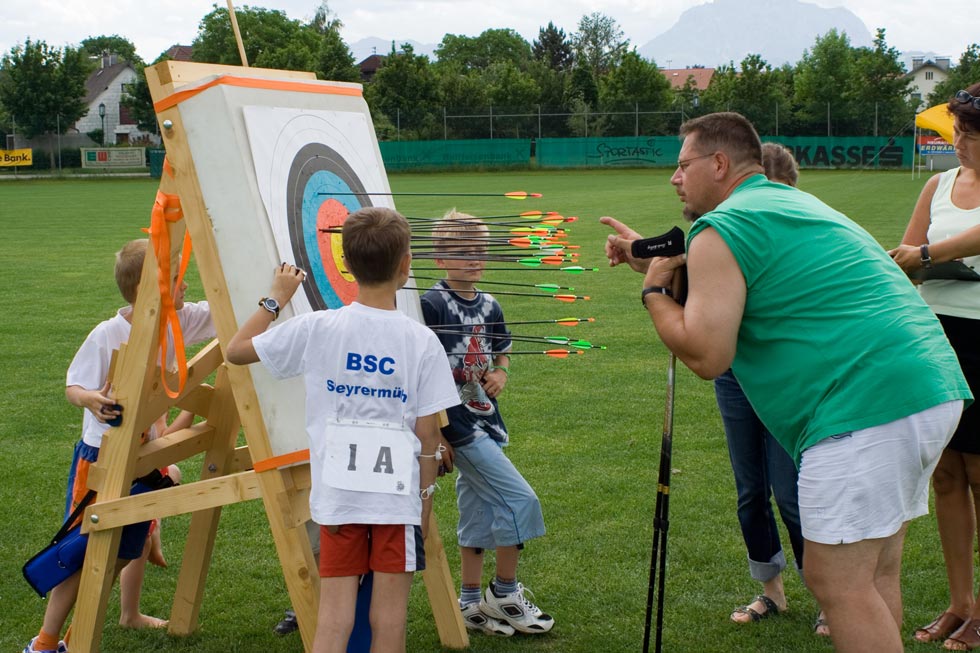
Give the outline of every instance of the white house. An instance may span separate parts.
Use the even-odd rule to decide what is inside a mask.
[[[950,66],[950,57],[937,57],[933,60],[915,56],[912,60],[912,70],[906,75],[912,79],[910,86],[913,99],[918,101],[920,110],[927,108],[927,98],[934,90],[937,85],[948,78]]]
[[[121,99],[137,78],[137,72],[129,62],[117,60],[116,55],[103,55],[100,67],[89,76],[85,83],[86,93],[84,100],[90,111],[75,124],[76,130],[83,135],[102,128],[106,145],[114,145],[132,143],[148,140],[154,143],[159,143],[159,139],[156,135],[141,131],[127,108],[121,105]]]

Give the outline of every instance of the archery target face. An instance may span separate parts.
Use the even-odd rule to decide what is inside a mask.
[[[280,260],[297,265],[308,273],[301,293],[297,293],[291,302],[297,312],[337,308],[350,303],[356,297],[357,285],[344,266],[340,234],[328,233],[323,229],[340,228],[350,213],[364,206],[391,206],[390,197],[358,194],[366,191],[385,192],[389,190],[382,163],[373,156],[376,150],[370,137],[372,126],[363,113],[248,106],[243,109],[259,190],[269,218]]]

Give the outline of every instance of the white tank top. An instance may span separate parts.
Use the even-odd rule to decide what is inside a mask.
[[[961,209],[953,204],[951,194],[960,169],[955,168],[940,174],[938,186],[931,202],[930,215],[930,225],[927,233],[928,243],[934,243],[959,234],[973,227],[980,225],[980,207],[969,209]],[[974,319],[980,319],[980,282],[972,281],[942,280],[930,280],[923,283],[920,287],[921,296],[937,314]],[[963,263],[980,273],[980,255],[963,257]]]

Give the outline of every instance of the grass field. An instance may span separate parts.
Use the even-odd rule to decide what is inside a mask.
[[[601,250],[606,231],[595,219],[611,214],[649,235],[683,222],[665,170],[579,171],[394,175],[391,180],[394,190],[458,192],[524,190],[544,193],[545,199],[520,203],[494,198],[459,199],[459,209],[480,215],[538,208],[581,217],[572,227],[572,241],[582,245],[582,265],[599,267],[599,272],[575,277],[509,271],[492,274],[491,280],[561,280],[594,300],[570,305],[542,299],[501,297],[510,321],[595,315],[595,324],[562,331],[609,347],[562,361],[539,356],[515,357],[501,406],[513,436],[508,453],[538,492],[544,507],[549,535],[527,545],[519,576],[558,624],[549,636],[500,639],[472,636],[471,651],[621,652],[641,649],[657,471],[663,418],[667,355],[637,302],[640,276],[606,266]],[[0,616],[0,651],[19,651],[38,629],[45,605],[20,577],[20,566],[53,534],[60,522],[66,472],[80,428],[81,413],[64,399],[64,371],[88,331],[121,304],[112,277],[113,252],[147,225],[156,184],[147,179],[0,182],[0,267],[3,271],[4,318],[0,322]],[[665,632],[666,651],[830,651],[830,644],[810,633],[817,608],[795,575],[785,574],[790,610],[784,616],[742,628],[728,623],[728,612],[761,590],[749,577],[735,513],[734,487],[712,387],[679,365],[677,374]],[[271,633],[288,601],[260,501],[225,508],[205,593],[199,632],[187,638],[118,628],[118,597],[111,598],[101,650],[115,653],[145,650],[211,652],[302,651],[299,635],[281,638]],[[908,172],[803,172],[800,185],[865,226],[885,247],[898,243],[924,178],[913,180]],[[946,607],[945,575],[933,516],[913,522],[905,551],[906,640],[910,651],[936,649],[911,641],[912,628],[927,622]],[[182,516],[164,520],[163,533],[170,569],[149,569],[143,599],[145,612],[167,616],[189,519]],[[416,580],[409,617],[409,651],[440,651],[421,581]],[[458,574],[454,532],[455,508],[451,482],[444,480],[435,504],[454,574]],[[453,205],[445,198],[410,197],[396,203],[408,215],[437,215]],[[553,335],[556,328],[513,327],[518,334]],[[182,464],[186,478],[196,478],[199,458]],[[189,298],[203,298],[193,267]]]

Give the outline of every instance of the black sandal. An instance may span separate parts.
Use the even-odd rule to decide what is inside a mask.
[[[763,593],[753,598],[753,600],[748,604],[734,609],[732,614],[747,614],[751,617],[751,622],[740,622],[733,620],[736,623],[754,623],[781,613],[774,601]],[[766,608],[765,612],[760,613],[750,606],[756,602],[761,602]]]

